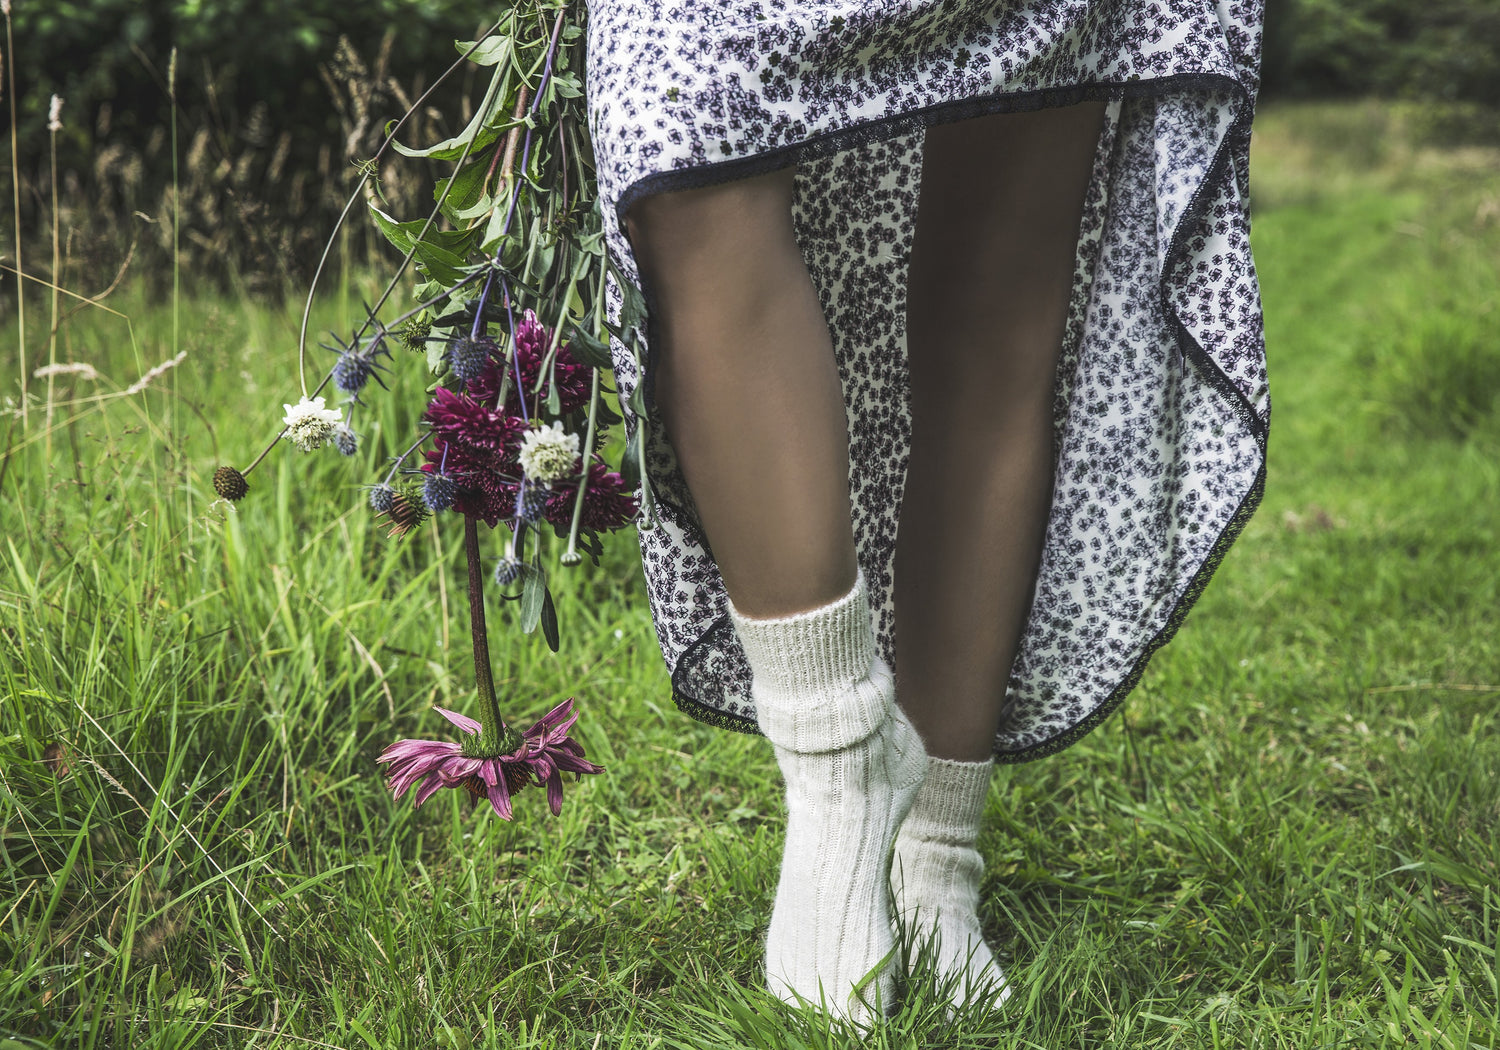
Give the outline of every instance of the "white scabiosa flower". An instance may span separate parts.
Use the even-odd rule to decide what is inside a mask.
[[[341,410],[325,408],[325,399],[321,396],[309,399],[305,396],[295,405],[284,403],[285,415],[283,422],[289,437],[302,451],[312,451],[326,443],[336,427],[342,420]]]
[[[519,461],[528,478],[537,483],[549,483],[563,478],[573,471],[579,454],[580,442],[578,435],[565,432],[560,422],[553,421],[550,425],[533,429],[524,436],[519,455]]]

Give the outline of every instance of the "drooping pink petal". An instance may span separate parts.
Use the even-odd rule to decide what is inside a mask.
[[[428,778],[417,791],[414,797],[414,805],[420,806],[437,791],[446,785],[441,777],[433,776]]]
[[[459,729],[471,735],[479,735],[482,730],[482,725],[479,721],[462,714],[435,706],[432,708]]]
[[[496,782],[487,786],[486,794],[495,812],[503,819],[512,820],[512,807],[509,790],[504,775],[497,777]]]
[[[563,790],[561,774],[555,766],[546,780],[547,795],[549,807],[554,816],[560,815],[563,798]]]

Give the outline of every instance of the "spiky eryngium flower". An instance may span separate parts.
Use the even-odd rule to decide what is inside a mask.
[[[337,388],[357,399],[357,396],[375,373],[377,366],[374,352],[368,348],[352,348],[340,353],[333,369],[333,378]]]
[[[518,488],[515,515],[528,524],[538,522],[545,514],[551,494],[549,485],[544,482],[538,482],[528,479]]]
[[[499,586],[507,586],[514,582],[521,574],[524,563],[513,555],[507,554],[496,566],[494,573],[494,581]]]
[[[357,453],[360,441],[359,435],[345,423],[341,422],[334,429],[330,439],[340,453],[345,456],[352,456]]]
[[[284,403],[285,415],[283,422],[289,437],[301,450],[310,452],[326,443],[336,425],[342,421],[341,410],[325,408],[325,399],[321,396],[310,398],[303,396],[296,405]]]
[[[212,477],[212,483],[215,490],[221,497],[231,502],[236,502],[244,497],[248,491],[248,483],[244,476],[236,469],[227,465],[218,467]]]
[[[485,726],[472,718],[440,708],[433,708],[470,738],[463,743],[444,741],[402,740],[388,746],[376,761],[390,764],[386,775],[396,799],[419,782],[414,801],[419,806],[442,787],[462,787],[469,791],[476,805],[481,798],[488,800],[496,814],[507,820],[512,818],[512,795],[530,785],[545,786],[552,815],[560,814],[563,799],[562,772],[571,772],[578,776],[602,772],[604,768],[587,760],[582,746],[568,736],[577,716],[570,697],[523,733],[520,744],[512,752],[501,754],[473,754],[486,740],[499,738],[484,732]]]
[[[562,479],[573,471],[577,463],[580,443],[578,435],[565,432],[560,421],[554,421],[548,426],[539,427],[530,431],[524,436],[518,456],[518,461],[528,477],[535,481],[546,483]]]
[[[369,504],[371,509],[383,514],[390,511],[397,493],[397,489],[386,483],[382,482],[370,487]]]
[[[423,499],[427,507],[434,512],[451,508],[458,491],[458,486],[450,476],[439,471],[428,473],[423,485]]]
[[[496,347],[494,341],[486,336],[472,338],[466,334],[454,339],[448,350],[449,363],[455,377],[465,383],[469,383],[478,378],[489,362]]]

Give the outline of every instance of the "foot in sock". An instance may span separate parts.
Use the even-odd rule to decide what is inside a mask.
[[[976,846],[993,763],[959,762],[931,757],[923,784],[896,840],[891,876],[896,907],[907,927],[914,932],[918,948],[929,943],[940,977],[953,980],[955,1002],[962,1006],[982,999],[998,1007],[1011,994],[1004,975],[984,940],[977,913],[983,859]],[[913,961],[923,953],[914,951]]]
[[[731,610],[754,675],[752,691],[762,732],[770,739],[787,786],[788,824],[781,874],[767,940],[767,982],[773,992],[786,1001],[821,1003],[832,1013],[863,1025],[893,1008],[895,941],[890,915],[889,858],[895,832],[913,802],[928,762],[919,735],[894,704],[894,681],[888,666],[876,656],[863,575],[848,596],[820,609],[777,620],[749,620]]]

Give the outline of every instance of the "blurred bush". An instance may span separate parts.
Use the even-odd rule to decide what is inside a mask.
[[[477,0],[365,0],[358,4],[321,0],[13,0],[19,174],[23,190],[22,229],[30,240],[46,239],[51,219],[47,111],[53,93],[65,98],[58,147],[60,219],[74,269],[64,282],[87,290],[104,285],[135,242],[135,270],[169,281],[173,234],[170,76],[173,72],[178,117],[179,255],[185,273],[215,283],[274,293],[304,281],[358,174],[355,164],[373,154],[386,121],[398,117],[456,56],[452,42],[492,23],[502,7]],[[465,119],[460,81],[423,112],[404,137],[446,136]],[[386,170],[384,191],[399,198],[418,192],[420,166],[409,162]],[[352,244],[359,249],[368,237],[362,215],[355,216]],[[4,196],[10,198],[10,166],[3,172]]]
[[[41,247],[51,222],[47,106],[54,92],[66,98],[58,144],[60,219],[71,262],[63,283],[85,290],[103,288],[134,243],[134,269],[159,282],[169,280],[174,239],[168,73],[171,48],[178,47],[175,84],[178,107],[179,262],[195,278],[272,294],[304,283],[356,177],[356,163],[372,155],[386,121],[400,114],[454,57],[451,42],[502,15],[506,5],[470,0],[96,0],[13,0],[23,235]],[[1430,139],[1447,144],[1500,141],[1500,0],[1267,0],[1263,93],[1268,97],[1373,94],[1433,100]],[[462,81],[436,96],[403,138],[416,142],[449,136],[468,119]],[[399,214],[410,210],[432,173],[416,161],[382,166],[383,189]],[[361,214],[343,246],[359,258],[373,242]],[[0,195],[10,195],[10,170],[0,168]]]
[[[1268,95],[1316,96],[1365,94],[1479,103],[1492,106],[1500,102],[1500,0],[1268,0],[1264,63],[1265,91]]]

